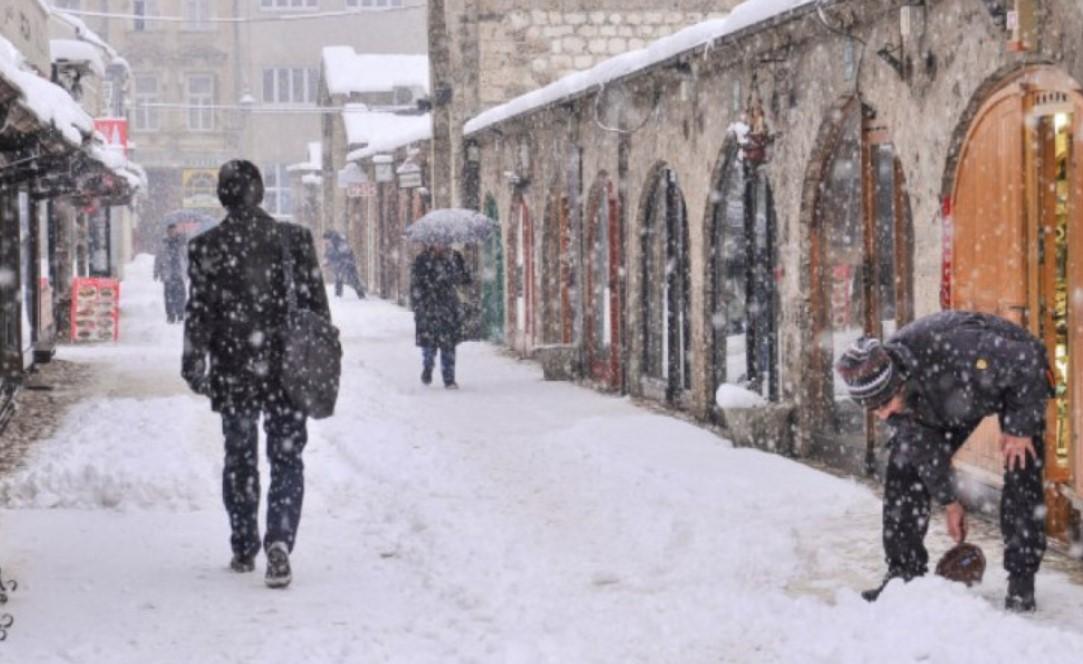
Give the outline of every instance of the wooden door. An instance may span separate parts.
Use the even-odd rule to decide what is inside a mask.
[[[1012,86],[993,97],[976,119],[967,140],[960,160],[952,209],[954,217],[952,308],[996,314],[1025,326],[1032,322],[1028,306],[1029,265],[1025,200],[1024,92],[1020,86]],[[996,472],[1000,465],[999,428],[996,418],[990,417],[978,428],[959,455],[959,459]]]

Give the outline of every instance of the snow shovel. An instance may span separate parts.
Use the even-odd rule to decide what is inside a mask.
[[[976,583],[980,583],[984,574],[986,563],[982,550],[976,545],[964,542],[947,551],[942,557],[936,567],[936,574],[952,581],[964,583],[969,587]]]

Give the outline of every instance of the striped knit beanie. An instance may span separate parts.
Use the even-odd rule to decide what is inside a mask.
[[[891,356],[879,339],[863,336],[854,341],[837,362],[836,369],[847,384],[851,398],[860,405],[870,410],[878,409],[892,399],[901,389],[903,381],[902,375]]]

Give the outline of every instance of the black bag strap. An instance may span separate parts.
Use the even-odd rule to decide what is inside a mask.
[[[287,307],[287,313],[292,316],[298,308],[298,302],[295,275],[295,269],[293,256],[291,251],[287,232],[288,228],[282,223],[278,221],[277,228],[279,235],[279,240],[283,261],[283,268],[285,280]]]

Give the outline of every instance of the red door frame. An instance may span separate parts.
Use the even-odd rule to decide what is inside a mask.
[[[593,250],[588,251],[587,286],[587,340],[588,362],[591,378],[614,390],[620,390],[621,327],[620,290],[618,286],[622,261],[620,237],[620,203],[611,181],[607,181],[596,189],[592,197],[589,216],[588,247],[594,248],[597,236],[596,212],[604,197],[608,204],[608,233],[609,243],[610,335],[608,356],[601,355],[597,348],[595,311],[594,266],[595,254]]]

